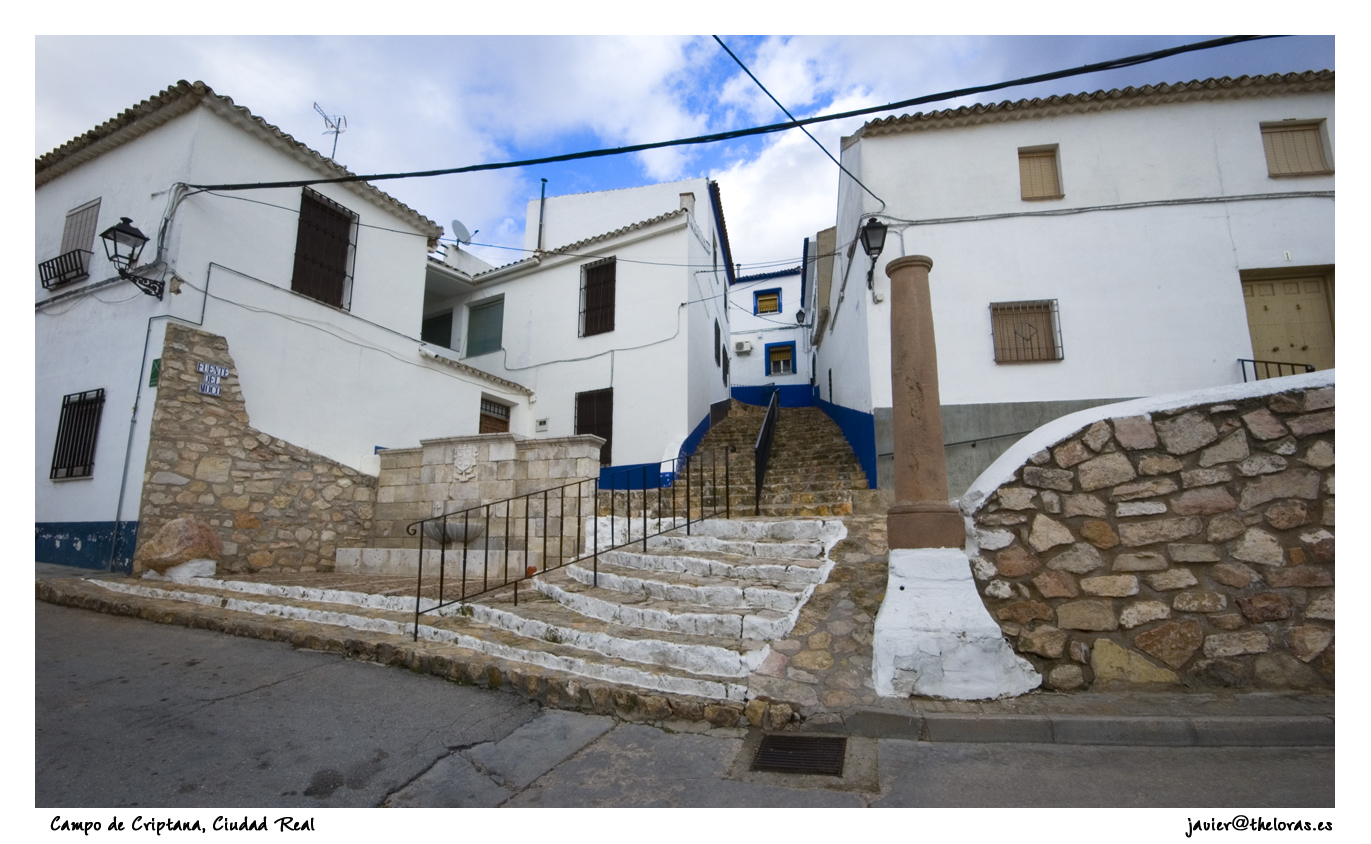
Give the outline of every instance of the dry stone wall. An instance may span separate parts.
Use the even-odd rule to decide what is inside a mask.
[[[1101,687],[1116,682],[1205,687],[1332,688],[1334,675],[1334,387],[1324,386],[1093,422],[1032,456],[969,513],[978,554],[971,563],[987,607],[1018,652],[1039,669],[1048,688],[1065,691]]]
[[[211,524],[224,542],[218,572],[269,571],[332,571],[336,547],[367,544],[373,512],[377,479],[251,427],[239,378],[225,338],[174,323],[167,326],[140,506],[139,546],[134,558],[134,574],[144,570],[139,558],[144,546],[167,521],[191,516]],[[207,379],[198,364],[220,368],[207,373],[218,380],[219,396],[202,394],[199,387]]]

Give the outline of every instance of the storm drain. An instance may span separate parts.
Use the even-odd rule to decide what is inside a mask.
[[[763,737],[752,762],[751,770],[782,773],[830,775],[842,777],[847,738],[843,737],[769,734]]]

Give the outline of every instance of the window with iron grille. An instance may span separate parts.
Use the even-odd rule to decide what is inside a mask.
[[[1001,363],[1063,360],[1063,353],[1058,315],[1057,300],[1026,301],[994,303],[990,304],[995,361]]]
[[[509,431],[510,410],[508,406],[483,398],[480,403],[479,433],[504,433]]]
[[[575,404],[575,434],[591,434],[603,438],[605,442],[600,452],[600,461],[602,465],[611,465],[612,460],[613,406],[613,388],[577,393]]]
[[[305,187],[301,200],[292,286],[292,290],[334,307],[345,308],[350,304],[351,271],[355,245],[357,216],[344,207]]]
[[[580,322],[580,336],[584,337],[614,331],[615,322],[616,261],[613,257],[582,266]]]
[[[92,475],[97,436],[104,402],[104,389],[98,389],[69,395],[63,398],[50,476],[51,479],[62,479],[88,477]]]
[[[723,385],[728,386],[729,384],[730,360],[727,354],[723,354],[722,373]]]
[[[1058,169],[1058,147],[1053,145],[1044,147],[1029,147],[1019,149],[1019,162],[1021,185],[1021,197],[1025,200],[1054,199],[1063,198]]]
[[[721,365],[722,346],[721,337],[721,331],[717,318],[714,322],[714,354],[717,366]]]
[[[40,279],[45,289],[88,278],[101,201],[97,198],[68,212],[65,220],[60,251],[57,257],[39,264]]]
[[[1299,122],[1292,121],[1275,124],[1263,124],[1261,128],[1264,148],[1270,177],[1313,175],[1325,175],[1333,172],[1326,159],[1322,137],[1322,121],[1312,122]]]
[[[500,350],[502,345],[503,297],[488,300],[469,306],[468,315],[467,346],[465,352],[466,357],[481,355]]]

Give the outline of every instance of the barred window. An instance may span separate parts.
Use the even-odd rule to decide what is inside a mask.
[[[92,475],[97,436],[105,398],[103,388],[69,395],[63,398],[50,477],[56,479],[88,477]]]
[[[615,326],[616,260],[611,257],[582,267],[580,326],[580,336],[584,337],[613,331]]]
[[[1019,161],[1021,185],[1021,198],[1026,200],[1063,198],[1058,170],[1058,147],[1054,145],[1049,147],[1038,147],[1020,148],[1019,153]]]
[[[292,290],[335,307],[346,308],[350,299],[351,265],[354,251],[357,216],[344,207],[305,187],[301,200],[292,286]]]
[[[995,359],[996,363],[1063,360],[1057,300],[1027,301],[994,303],[990,304]]]
[[[59,256],[39,264],[40,281],[45,289],[88,278],[96,233],[101,199],[97,198],[68,212],[65,219]]]
[[[1321,134],[1321,122],[1294,122],[1262,125],[1261,130],[1269,175],[1274,177],[1329,174],[1333,172],[1326,162]]]

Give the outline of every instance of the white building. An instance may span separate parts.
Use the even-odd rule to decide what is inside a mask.
[[[1280,76],[1228,78],[967,107],[872,121],[842,142],[842,162],[880,201],[845,176],[840,180],[834,269],[816,310],[816,379],[821,398],[847,413],[849,439],[874,438],[882,487],[890,485],[890,328],[886,263],[905,254],[932,257],[931,292],[952,497],[1021,435],[1058,416],[1095,404],[1244,381],[1243,359],[1333,367],[1334,197],[1334,73],[1324,71]],[[869,260],[857,243],[858,229],[872,216],[890,228],[868,291]]]
[[[202,84],[181,82],[36,160],[36,275],[35,492],[37,560],[96,567],[127,567],[133,553],[155,387],[151,384],[169,320],[227,338],[253,427],[361,472],[377,473],[376,447],[414,446],[422,439],[476,433],[483,402],[507,408],[516,426],[527,413],[531,391],[514,381],[424,356],[420,339],[428,252],[442,233],[441,227],[368,184],[355,182],[254,190],[210,191],[186,186],[286,182],[346,176],[349,172]],[[135,272],[166,287],[160,300],[118,277],[97,236],[125,216],[151,238]]]
[[[732,374],[732,397],[751,404],[767,404],[772,386],[779,390],[781,406],[810,406],[814,404],[811,383],[811,360],[808,332],[804,330],[806,281],[803,271],[807,261],[802,259],[801,264],[792,268],[740,277],[730,286],[729,299],[732,324],[732,346],[735,357]]]
[[[711,407],[728,399],[729,331],[725,294],[733,270],[716,182],[696,179],[629,189],[550,197],[528,203],[526,258],[495,269],[469,265],[466,271],[431,261],[424,316],[431,348],[473,367],[531,388],[530,420],[509,430],[537,437],[589,433],[604,437],[602,482],[622,486],[624,469],[671,460],[693,451],[710,426]]]

